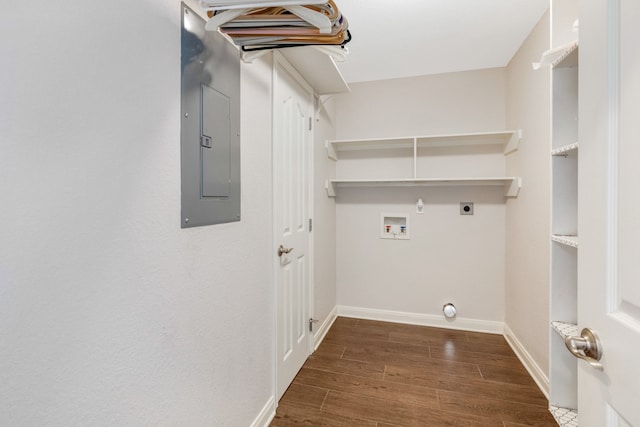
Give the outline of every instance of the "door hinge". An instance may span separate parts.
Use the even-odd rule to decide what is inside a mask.
[[[313,130],[312,129],[312,117],[309,117],[309,131]]]
[[[313,225],[311,217],[309,220],[308,231],[311,232],[313,228]]]
[[[311,318],[309,320],[309,332],[313,332],[313,324],[319,322],[319,320]]]

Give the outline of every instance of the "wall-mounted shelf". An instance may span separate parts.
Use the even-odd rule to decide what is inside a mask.
[[[343,187],[397,187],[442,186],[504,186],[505,197],[517,197],[519,191],[521,186],[521,179],[517,177],[488,177],[486,178],[444,178],[422,179],[334,179],[326,181],[325,187],[329,197],[335,197],[338,188]]]
[[[578,248],[579,244],[578,236],[551,235],[553,236],[551,236],[552,241],[559,243],[563,245],[569,246],[574,248]]]
[[[544,66],[551,66],[551,68],[569,68],[578,66],[578,48],[579,44],[578,41],[574,41],[544,52],[541,57],[540,62],[531,64],[535,70],[541,69]]]
[[[577,67],[579,58],[579,42],[575,40],[575,42],[568,44],[561,52],[559,56],[551,62],[551,68],[562,68]]]
[[[339,187],[419,187],[442,186],[500,186],[504,188],[505,197],[517,197],[522,184],[520,177],[502,176],[505,167],[504,156],[517,150],[522,136],[521,130],[423,136],[357,139],[327,141],[325,145],[328,157],[338,163],[337,170],[338,178],[327,180],[325,185],[328,197],[335,197]]]
[[[578,142],[574,142],[574,143],[569,144],[559,148],[552,150],[551,153],[552,156],[566,156],[571,155],[577,153],[577,152],[579,148],[579,144]]]
[[[512,131],[456,134],[425,136],[397,137],[393,138],[361,139],[339,140],[327,141],[325,145],[328,157],[334,160],[338,160],[338,151],[368,150],[398,148],[415,148],[466,146],[475,145],[501,145],[503,149],[503,154],[508,154],[517,150],[522,136],[521,130],[514,130]]]

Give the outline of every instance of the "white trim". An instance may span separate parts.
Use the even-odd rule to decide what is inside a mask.
[[[315,134],[316,130],[315,125],[316,110],[314,92],[313,88],[309,87],[309,105],[311,110],[311,114],[309,118],[309,132],[307,168],[307,193],[308,197],[307,204],[308,209],[306,221],[309,245],[308,250],[309,259],[308,286],[308,308],[309,320],[314,319],[315,312],[315,227],[312,226],[315,221],[315,209],[314,198],[315,178],[314,174],[315,162]],[[315,336],[313,335],[309,341],[308,355],[311,355],[315,349]],[[303,78],[304,83],[309,83]],[[311,230],[308,229],[311,224]]]
[[[531,376],[547,399],[549,399],[549,380],[547,376],[524,347],[507,324],[504,324],[504,337]]]
[[[272,193],[271,202],[272,219],[271,232],[272,248],[278,248],[278,241],[276,237],[276,231],[278,226],[277,213],[277,204],[275,188],[276,188],[276,172],[274,167],[275,157],[275,147],[274,142],[276,138],[275,121],[277,81],[277,56],[275,51],[271,58],[271,117],[271,183],[270,188]],[[272,283],[274,295],[273,314],[273,366],[272,370],[273,378],[273,396],[275,397],[278,393],[278,373],[279,367],[278,344],[279,334],[278,330],[279,322],[279,293],[278,288],[279,272],[278,268],[279,264],[277,256],[272,251]]]
[[[337,317],[337,306],[333,308],[333,309],[325,319],[321,326],[314,335],[313,351],[315,351],[319,346],[324,339],[329,330],[335,321]]]
[[[608,114],[607,121],[608,132],[607,145],[608,152],[606,176],[607,187],[606,220],[607,232],[605,270],[607,274],[605,288],[606,305],[608,313],[614,313],[619,310],[620,298],[618,294],[620,284],[618,274],[618,223],[620,203],[620,180],[619,176],[620,164],[620,90],[621,86],[620,79],[620,10],[621,6],[619,1],[614,1],[610,3],[608,14],[608,51],[607,66],[608,76],[607,91],[609,104],[607,110]],[[594,296],[594,291],[589,292]]]
[[[273,168],[275,156],[274,150],[275,130],[275,110],[276,100],[275,96],[277,83],[276,68],[276,54],[271,55],[271,103],[271,169],[271,180],[270,185],[271,193],[271,211],[272,215],[271,234],[272,248],[278,247],[276,236],[277,222],[276,213],[276,200],[275,187],[276,177],[274,168]],[[272,374],[273,397],[275,402],[275,397],[278,392],[278,327],[279,323],[278,318],[279,301],[278,284],[278,264],[277,257],[272,253],[272,287],[274,295],[273,306],[273,341],[272,353],[273,357]]]
[[[339,316],[383,321],[418,325],[461,330],[499,334],[503,333],[504,322],[463,318],[458,317],[451,321],[446,319],[442,316],[417,313],[401,312],[385,310],[346,306],[337,306],[337,312]]]
[[[250,427],[268,427],[271,422],[275,416],[276,410],[275,397],[271,396],[261,411],[253,422],[251,423]]]

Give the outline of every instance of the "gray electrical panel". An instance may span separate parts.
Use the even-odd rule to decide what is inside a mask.
[[[181,228],[240,221],[240,56],[238,50],[220,34],[214,31],[205,31],[205,21],[183,3],[182,8],[181,51]]]

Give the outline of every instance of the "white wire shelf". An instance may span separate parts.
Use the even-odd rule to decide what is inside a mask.
[[[549,410],[560,427],[578,427],[578,414],[576,410],[572,409],[562,408],[550,405]]]
[[[551,153],[552,156],[567,156],[569,155],[577,152],[579,148],[579,144],[578,142],[574,142],[565,146],[552,150]]]
[[[551,66],[553,68],[557,68],[574,67],[578,65],[578,54],[579,42],[577,41],[568,46],[561,54],[561,55],[552,61]]]
[[[557,333],[563,338],[570,336],[578,336],[580,335],[578,326],[575,324],[566,322],[556,321],[552,321],[551,324],[552,329]]]
[[[541,57],[540,62],[536,63],[532,63],[534,70],[538,70],[545,66],[549,65],[552,68],[574,67],[578,65],[578,50],[579,42],[575,41],[549,50],[544,52]]]
[[[551,238],[552,241],[568,246],[575,248],[578,248],[579,244],[578,236],[558,235],[552,235]]]

